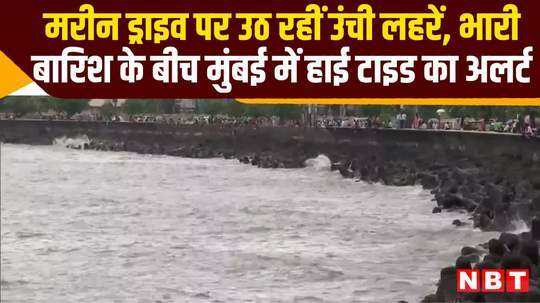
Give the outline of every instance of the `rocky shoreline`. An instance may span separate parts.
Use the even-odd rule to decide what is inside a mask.
[[[350,156],[342,154],[329,155],[333,162],[331,170],[338,170],[344,178],[354,178],[368,182],[378,182],[391,186],[421,185],[424,189],[431,190],[436,205],[433,209],[433,213],[449,210],[463,209],[470,213],[474,227],[489,231],[506,231],[516,229],[515,222],[523,221],[530,225],[535,221],[533,217],[535,213],[540,212],[540,174],[540,163],[519,163],[522,167],[517,168],[521,173],[507,169],[508,174],[503,174],[494,167],[498,162],[487,159],[472,159],[468,157],[441,157],[437,159],[419,158],[412,160],[395,158],[389,161],[372,151],[364,154]],[[287,148],[281,151],[271,150],[250,152],[237,150],[232,147],[217,147],[211,144],[193,143],[180,143],[172,146],[160,144],[160,142],[115,142],[108,139],[92,138],[90,142],[78,148],[107,151],[126,151],[147,154],[158,154],[194,158],[207,158],[222,157],[228,159],[236,158],[242,163],[249,164],[262,168],[302,168],[307,159],[316,157],[318,153],[310,151],[301,146]],[[463,223],[455,222],[458,226]],[[512,163],[510,158],[508,163]]]
[[[76,145],[71,147],[108,151],[126,151],[147,154],[159,154],[195,158],[223,157],[263,168],[302,168],[306,160],[323,153],[332,160],[332,168],[346,177],[393,186],[420,185],[433,193],[434,215],[444,210],[466,210],[470,215],[472,226],[485,230],[503,232],[499,238],[474,247],[464,247],[454,265],[442,269],[437,292],[424,298],[424,302],[540,302],[540,291],[538,287],[540,224],[540,180],[540,140],[515,136],[462,133],[382,130],[264,129],[239,128],[233,129],[194,127],[175,128],[152,125],[111,125],[71,123],[21,124],[13,123],[0,128],[0,142],[35,144],[50,144],[60,136],[74,137],[87,134],[89,141],[82,146]],[[530,293],[512,296],[500,294],[463,296],[455,292],[455,268],[472,268],[530,268],[532,287]],[[506,233],[516,228],[515,222],[525,222],[532,231],[519,234]],[[459,226],[470,223],[456,220],[454,224]]]
[[[332,164],[332,170],[338,170],[344,178],[355,178],[368,182],[379,182],[391,186],[421,185],[425,189],[431,190],[436,203],[433,213],[463,209],[470,213],[473,227],[491,231],[502,231],[500,237],[474,247],[464,246],[454,265],[441,269],[437,292],[425,297],[422,303],[451,302],[540,302],[540,290],[537,277],[540,272],[538,241],[540,237],[539,221],[531,215],[540,209],[540,195],[533,196],[540,188],[536,180],[523,179],[519,180],[499,175],[480,164],[463,159],[453,162],[440,160],[429,163],[390,161],[392,162],[378,162],[376,157],[367,158],[346,158]],[[193,146],[181,146],[175,149],[166,149],[158,145],[144,147],[97,140],[93,140],[82,148],[109,151],[129,151],[194,158],[207,158],[222,157],[228,159],[236,158],[239,162],[263,168],[303,168],[305,160],[314,155],[303,154],[285,157],[281,154],[275,154],[270,152],[237,154],[230,150],[215,150],[201,144]],[[457,294],[456,289],[456,269],[474,269],[529,268],[532,288],[526,294]],[[518,234],[503,232],[517,228],[513,225],[519,221],[524,221],[537,227],[533,232],[525,232]],[[457,226],[469,224],[456,219],[453,224]]]
[[[493,239],[476,247],[465,246],[461,250],[460,256],[455,260],[455,265],[446,267],[441,269],[439,282],[437,290],[435,294],[430,294],[423,299],[421,303],[456,302],[540,302],[540,290],[538,282],[538,274],[540,273],[539,258],[539,250],[538,241],[533,239],[531,232],[525,232],[518,234],[506,233],[502,233],[498,239]],[[456,269],[529,269],[530,279],[530,285],[529,292],[525,293],[456,293]]]

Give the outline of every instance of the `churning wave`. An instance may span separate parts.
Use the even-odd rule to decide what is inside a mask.
[[[241,302],[245,301],[308,302],[334,301],[347,302],[419,302],[424,295],[435,291],[440,269],[454,261],[463,245],[484,242],[496,234],[477,232],[469,228],[454,228],[452,220],[466,220],[467,214],[444,212],[436,216],[432,215],[431,194],[420,187],[389,187],[344,179],[336,172],[330,173],[331,161],[323,155],[307,160],[305,169],[287,169],[266,170],[223,159],[193,159],[176,157],[90,151],[81,152],[58,147],[7,145],[2,150],[2,261],[1,301],[28,301],[30,293],[36,301],[53,302],[61,297],[68,302],[94,301]],[[84,136],[77,138],[59,138],[54,143],[59,146],[83,146],[89,139]]]
[[[314,169],[320,171],[330,171],[331,167],[331,161],[327,156],[323,155],[319,155],[315,158],[312,158],[305,161],[305,163],[306,167]]]
[[[90,139],[86,135],[82,135],[74,138],[69,138],[64,136],[59,138],[55,138],[52,145],[69,148],[84,149],[85,144],[89,144],[90,143]]]
[[[511,223],[513,227],[513,230],[510,232],[518,234],[524,232],[529,232],[530,230],[530,226],[528,226],[526,222],[520,219],[517,219],[511,222]]]

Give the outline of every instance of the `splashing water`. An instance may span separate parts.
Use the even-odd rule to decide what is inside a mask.
[[[331,168],[331,161],[327,156],[323,155],[319,155],[315,158],[309,159],[305,161],[305,164],[307,168],[311,168],[320,171],[329,171]]]
[[[53,142],[53,145],[58,146],[69,148],[80,149],[84,149],[85,144],[89,144],[90,142],[89,138],[85,135],[81,135],[74,138],[65,137],[55,138]]]
[[[530,226],[528,226],[526,222],[520,219],[510,222],[512,223],[510,224],[514,227],[512,231],[510,232],[514,233],[519,234],[519,233],[528,232],[531,230]]]

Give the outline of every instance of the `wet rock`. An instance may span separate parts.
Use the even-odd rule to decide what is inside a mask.
[[[489,258],[483,258],[485,259],[481,262],[476,264],[475,269],[497,269],[499,266],[500,259],[497,259],[498,262],[494,262]]]
[[[471,269],[472,267],[472,263],[469,257],[461,256],[456,259],[456,269]]]
[[[539,246],[537,241],[530,240],[528,241],[523,241],[521,244],[520,251],[520,255],[527,257],[534,266],[538,266],[539,264]]]
[[[461,254],[462,256],[473,255],[480,255],[484,252],[479,249],[473,247],[467,246],[466,246],[461,249]]]
[[[476,254],[469,254],[467,255],[463,255],[457,258],[462,258],[462,262],[463,261],[469,262],[472,266],[472,264],[476,264],[480,262],[480,256]],[[456,268],[457,266],[457,261],[456,263]]]
[[[463,226],[467,224],[458,219],[455,220],[451,223],[457,227]]]
[[[532,210],[536,212],[540,213],[540,194],[536,196],[532,199]]]
[[[438,186],[439,182],[437,175],[426,173],[419,173],[418,176],[417,176],[420,181],[420,184],[426,189],[432,189]]]
[[[233,159],[234,157],[234,153],[230,151],[225,152],[223,153],[223,157],[226,159]]]
[[[435,171],[441,170],[449,167],[449,165],[445,163],[438,162],[434,162],[429,168],[430,170]]]
[[[488,215],[489,214],[484,212],[477,215],[473,218],[475,228],[479,228],[483,230],[491,230],[492,228],[492,218]]]
[[[503,242],[497,239],[491,239],[490,241],[489,239],[488,246],[489,254],[496,256],[503,256],[506,250]]]
[[[486,187],[487,196],[490,201],[494,204],[499,204],[503,202],[503,191],[501,187],[493,184],[487,184]]]
[[[354,171],[351,170],[347,168],[343,167],[342,167],[338,169],[340,170],[339,171],[342,176],[346,178],[353,178],[354,176]]]
[[[478,206],[478,204],[474,202],[474,200],[467,198],[463,198],[461,201],[461,207],[469,212],[473,212]]]
[[[421,302],[422,303],[438,303],[442,301],[434,294],[430,294],[425,297],[424,298]]]
[[[258,162],[258,166],[262,168],[271,168],[273,163],[273,160],[269,157],[261,157],[259,161]]]
[[[442,211],[443,210],[439,207],[434,207],[432,211],[433,214],[437,213],[441,213]]]
[[[499,240],[503,243],[510,252],[517,250],[519,247],[519,238],[517,235],[509,233],[501,233],[500,237],[499,235]]]
[[[517,181],[514,187],[515,194],[515,198],[518,199],[523,199],[529,197],[531,192],[532,192],[532,187],[529,181],[527,180],[520,180],[522,181]],[[537,197],[540,198],[540,195]],[[540,210],[540,208],[537,209]]]
[[[540,239],[540,218],[538,217],[536,217],[532,220],[531,225],[531,234],[533,239],[539,241]]]
[[[446,267],[441,270],[440,275],[439,285],[436,294],[435,294],[438,300],[437,302],[449,302],[447,301],[453,302],[456,297],[456,267]]]
[[[531,232],[523,232],[519,234],[518,235],[518,236],[521,242],[522,241],[528,241],[533,239],[532,236]]]
[[[484,263],[491,264],[497,264],[498,267],[498,263],[499,265],[502,259],[502,256],[495,255],[491,254],[486,254],[488,255],[485,255],[482,262]]]
[[[456,199],[455,195],[450,194],[446,193],[438,193],[440,194],[436,194],[435,198],[436,198],[438,206],[439,206],[445,209],[455,208],[458,204],[459,203],[458,199]]]
[[[501,269],[510,269],[531,268],[531,262],[527,257],[520,255],[507,255],[502,258],[501,267]]]
[[[386,178],[386,185],[399,186],[407,186],[414,185],[415,181],[415,177],[411,174],[399,174],[401,175],[396,175],[389,178]]]
[[[521,302],[540,302],[540,290],[538,287],[534,287],[533,285],[533,287],[528,293],[524,294],[525,298],[523,298]],[[518,302],[520,301],[515,301]]]
[[[519,235],[508,233],[502,233],[498,239],[492,239],[484,245],[489,248],[489,254],[485,255],[483,261],[479,263],[479,257],[484,252],[472,247],[463,247],[461,251],[461,256],[456,259],[455,267],[449,267],[441,269],[441,276],[436,293],[434,295],[426,296],[422,302],[535,302],[540,296],[540,290],[538,287],[537,279],[540,267],[538,267],[539,257],[539,246],[537,241],[530,239],[527,232]],[[525,268],[530,270],[531,283],[529,293],[474,293],[464,294],[455,292],[455,269],[470,269],[473,264],[475,269],[498,269]]]
[[[536,172],[531,174],[530,176],[530,180],[529,180],[531,185],[534,190],[540,190],[540,172],[539,174],[537,170]]]
[[[462,195],[458,193],[444,193],[436,196],[437,201],[439,205],[446,209],[450,209],[455,208],[464,209],[470,212],[474,211],[478,205],[470,199],[466,198]],[[457,192],[456,188],[449,189]]]

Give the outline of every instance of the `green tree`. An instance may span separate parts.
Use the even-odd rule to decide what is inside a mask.
[[[287,119],[292,120],[299,119],[301,118],[303,114],[303,110],[302,106],[296,105],[283,104],[281,105],[277,105],[273,106],[272,113],[274,116],[278,116],[282,119]]]
[[[151,107],[152,104],[149,103],[153,101],[143,100],[138,100],[132,99],[134,100],[127,100],[123,105],[121,109],[124,112],[130,115],[135,115],[139,114],[150,113],[155,111],[155,107]]]
[[[85,110],[88,106],[88,99],[64,99],[50,98],[48,101],[49,106],[54,109],[58,112],[64,112],[70,117]]]
[[[107,120],[110,120],[116,112],[117,110],[113,105],[112,103],[108,102],[107,102],[100,108],[100,112],[102,117]]]
[[[157,100],[152,102],[157,102],[158,106],[158,112],[161,113],[166,114],[170,114],[174,113],[175,103],[175,101],[173,100],[167,99],[163,99],[161,100]]]
[[[198,100],[197,113],[204,114],[214,115],[226,113],[227,105],[224,100]]]
[[[5,98],[0,105],[0,111],[12,112],[17,117],[21,117],[27,114],[37,112],[39,111],[39,105],[36,101],[31,98],[18,96],[14,96]]]

